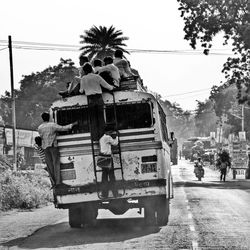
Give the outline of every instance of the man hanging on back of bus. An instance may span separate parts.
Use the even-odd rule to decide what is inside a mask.
[[[60,156],[57,143],[56,136],[58,131],[66,131],[72,129],[73,126],[78,124],[78,122],[77,121],[71,124],[63,126],[61,126],[53,122],[50,122],[50,114],[46,112],[45,112],[41,115],[43,122],[38,128],[38,132],[40,136],[42,139],[42,147],[44,150],[45,155],[45,159],[49,172],[52,176],[51,177],[56,186],[57,187],[61,187],[68,186],[61,182],[60,167]]]
[[[118,145],[118,141],[117,132],[114,131],[114,127],[110,125],[111,126],[105,126],[104,135],[100,138],[99,142],[100,148],[100,152],[99,157],[97,161],[97,166],[98,166],[103,169],[102,170],[102,198],[107,198],[109,190],[111,190],[113,194],[114,198],[120,196],[115,185],[116,178],[115,180],[114,165],[112,155],[112,147],[110,146],[116,146]]]
[[[81,78],[80,89],[80,93],[86,92],[84,93],[86,94],[88,101],[89,112],[90,118],[91,131],[92,139],[95,140],[99,140],[101,135],[103,134],[105,124],[104,117],[103,109],[104,107],[104,103],[102,97],[102,89],[101,87],[105,88],[109,90],[113,90],[114,86],[109,85],[102,77],[97,74],[94,73],[92,67],[90,63],[85,63],[83,67],[83,70],[85,75]]]
[[[49,176],[52,186],[52,187],[55,186],[54,180],[51,178],[52,174],[46,163],[46,159],[44,149],[42,147],[42,138],[40,136],[36,136],[35,138],[35,142],[34,146],[35,150],[37,153],[40,159],[43,164],[46,164],[46,167],[43,169],[48,172]]]

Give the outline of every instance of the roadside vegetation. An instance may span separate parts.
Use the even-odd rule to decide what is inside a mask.
[[[0,179],[0,210],[4,211],[16,208],[24,209],[28,209],[35,208],[46,205],[52,201],[52,190],[50,190],[50,182],[44,170],[32,172],[24,171],[20,171],[14,172],[10,170],[1,170]]]

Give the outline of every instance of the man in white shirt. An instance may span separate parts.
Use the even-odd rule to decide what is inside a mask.
[[[104,62],[105,66],[98,68],[98,72],[101,76],[101,73],[107,71],[111,73],[111,77],[113,78],[113,85],[116,85],[114,86],[119,87],[120,79],[120,75],[119,70],[113,63],[113,58],[109,56],[104,58]]]
[[[101,134],[102,136],[103,132],[105,124],[103,111],[104,103],[102,97],[102,87],[113,91],[114,87],[108,84],[102,77],[97,74],[93,74],[93,69],[90,63],[85,63],[83,67],[84,74],[85,74],[81,79],[79,92],[81,93],[85,92],[86,95],[88,100],[89,112],[90,116],[91,130],[92,139],[95,140],[99,140]]]
[[[115,180],[116,182],[114,171],[114,166],[112,156],[112,150],[111,146],[115,146],[118,145],[118,138],[116,133],[113,128],[106,126],[105,131],[103,135],[100,139],[99,141],[100,149],[100,155],[103,156],[110,156],[111,158],[111,164],[110,168],[102,168],[102,186],[103,184],[102,192],[102,196],[103,198],[107,198],[109,189],[112,190],[113,196],[116,197],[119,195],[117,190],[115,186]]]

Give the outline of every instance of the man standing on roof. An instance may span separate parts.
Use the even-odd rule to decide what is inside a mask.
[[[85,75],[81,78],[80,89],[80,93],[86,92],[85,93],[86,95],[88,100],[90,119],[91,129],[91,133],[93,140],[99,140],[100,137],[103,133],[105,124],[103,111],[104,103],[102,97],[102,87],[109,90],[113,90],[115,88],[114,87],[108,84],[102,77],[97,74],[93,73],[93,69],[90,63],[85,63],[83,67],[83,70]]]

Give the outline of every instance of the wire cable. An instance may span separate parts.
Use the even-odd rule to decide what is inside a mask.
[[[205,88],[207,89],[194,90],[194,91],[179,93],[180,94],[167,95],[163,97],[170,97],[183,95],[190,94],[198,92],[203,92],[204,91],[211,90],[211,88]]]
[[[1,48],[0,51],[2,51],[8,48],[9,47],[3,47],[5,48]]]
[[[68,51],[79,52],[82,45],[71,45],[63,44],[43,43],[39,42],[17,41],[12,41],[12,47],[18,49],[39,50],[51,50],[64,51]],[[203,50],[198,49],[196,50],[189,50],[185,49],[175,50],[168,50],[146,49],[127,49],[128,52],[135,53],[143,53],[150,54],[154,53],[156,54],[160,54],[191,55],[203,55]],[[225,56],[228,55],[233,55],[233,53],[223,53],[219,51],[229,51],[226,49],[215,49],[210,51],[209,55],[221,55]],[[0,47],[1,46],[5,46],[9,43],[8,42],[7,40],[0,40]],[[2,42],[3,45],[1,45]]]

